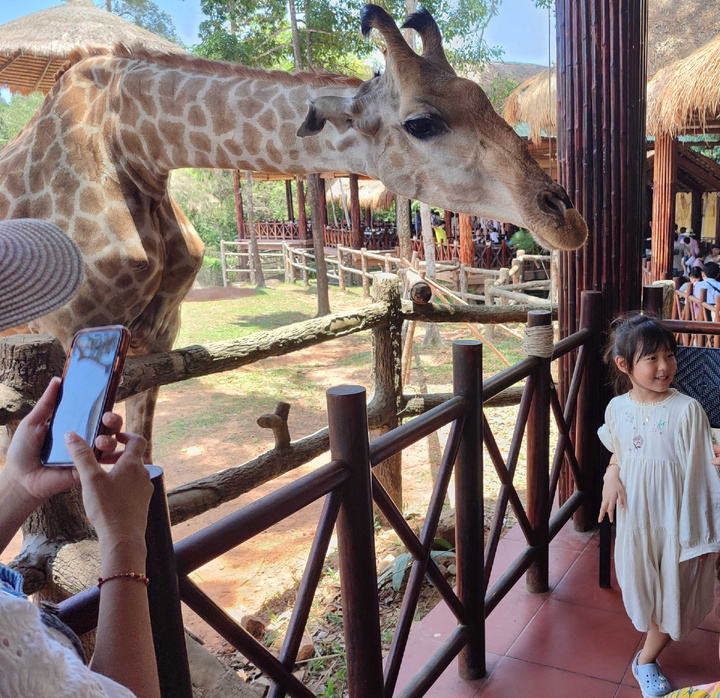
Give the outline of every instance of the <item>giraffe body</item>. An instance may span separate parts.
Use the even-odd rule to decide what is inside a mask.
[[[562,189],[542,172],[518,137],[494,111],[478,85],[454,75],[431,28],[434,22],[416,25],[426,48],[422,57],[398,45],[395,26],[378,8],[363,20],[383,32],[388,46],[386,73],[365,82],[343,76],[269,72],[178,55],[153,55],[118,47],[113,52],[77,51],[31,123],[0,152],[0,218],[37,218],[54,223],[74,239],[84,254],[87,276],[77,296],[67,306],[32,323],[30,330],[56,335],[67,348],[75,331],[85,326],[121,323],[131,329],[133,353],[152,353],[170,350],[179,328],[179,306],[200,268],[204,245],[167,191],[170,170],[187,167],[235,169],[294,174],[328,171],[351,171],[375,177],[399,194],[457,211],[526,225],[545,246],[569,249],[583,243],[587,230]],[[157,389],[132,399],[128,406],[128,428],[149,437]]]

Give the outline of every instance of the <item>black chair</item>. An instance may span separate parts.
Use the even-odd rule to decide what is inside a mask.
[[[674,384],[679,391],[697,400],[706,412],[711,428],[720,428],[720,391],[718,385],[720,378],[720,349],[707,347],[677,346],[677,369]],[[611,542],[611,524],[606,516],[600,527],[600,542],[599,586],[603,588],[610,588]]]

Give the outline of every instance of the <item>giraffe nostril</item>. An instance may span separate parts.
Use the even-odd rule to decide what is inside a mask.
[[[135,261],[130,264],[131,268],[135,271],[143,271],[147,269],[149,265],[148,261],[144,260],[139,261]]]

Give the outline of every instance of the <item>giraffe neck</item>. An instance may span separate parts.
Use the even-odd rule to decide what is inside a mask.
[[[119,82],[117,141],[125,157],[134,169],[145,168],[160,179],[170,170],[189,167],[235,169],[298,174],[326,171],[349,171],[372,174],[363,138],[350,129],[341,135],[335,128],[328,128],[316,136],[301,139],[296,134],[307,113],[310,99],[325,94],[338,94],[338,87],[304,82],[279,83],[272,80],[273,73],[242,77],[209,75],[180,67],[156,66],[152,64],[124,61],[127,67]],[[351,95],[356,87],[339,87]]]

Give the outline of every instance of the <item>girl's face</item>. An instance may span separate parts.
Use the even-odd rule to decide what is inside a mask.
[[[616,364],[620,370],[628,375],[633,385],[633,397],[640,402],[654,402],[664,399],[674,378],[677,368],[675,353],[670,349],[665,347],[657,349],[654,353],[637,357],[631,371],[628,367],[627,361],[622,357],[615,357]]]

